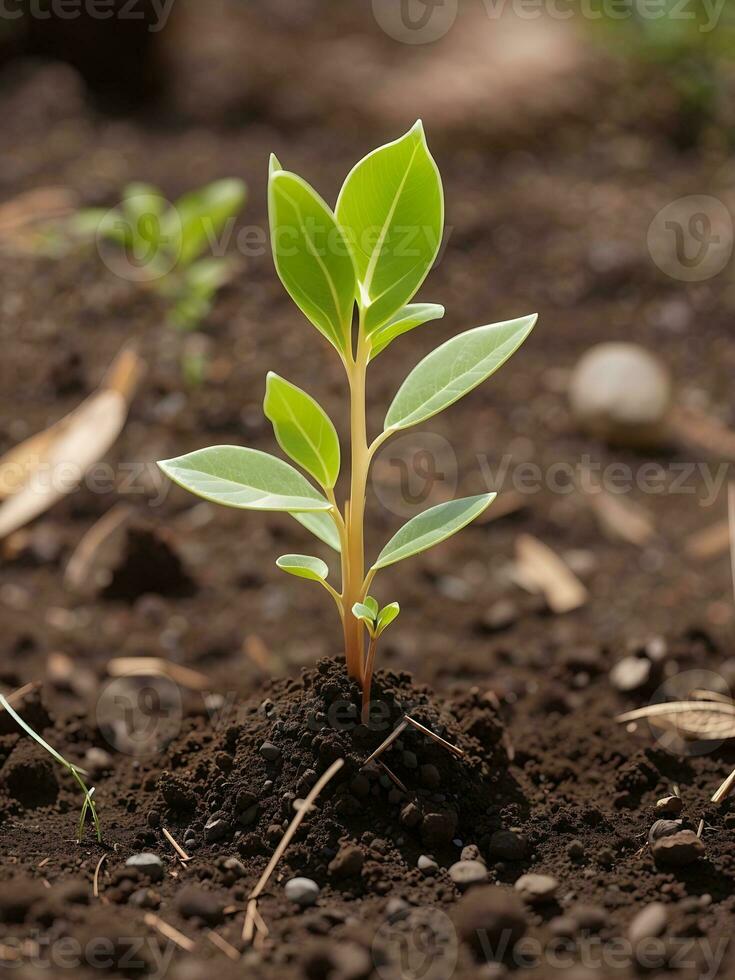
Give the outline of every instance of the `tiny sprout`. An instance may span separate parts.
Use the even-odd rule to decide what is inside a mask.
[[[130,276],[148,284],[166,298],[170,305],[170,318],[173,325],[184,331],[194,330],[211,309],[216,293],[232,276],[234,264],[227,258],[202,254],[217,245],[217,238],[242,209],[246,196],[246,185],[238,179],[223,179],[185,194],[171,206],[155,186],[134,182],[125,188],[121,205],[114,210],[88,209],[76,214],[71,229],[82,237],[106,241],[123,250]]]
[[[310,479],[284,460],[261,451],[237,446],[211,446],[158,464],[174,482],[203,498],[231,507],[286,512],[340,557],[341,581],[339,591],[328,582],[329,566],[319,557],[289,554],[277,559],[277,566],[289,574],[319,583],[335,601],[343,627],[347,673],[362,685],[363,719],[367,721],[377,641],[401,611],[395,601],[381,608],[369,592],[378,571],[439,544],[477,518],[495,500],[492,492],[438,504],[407,521],[366,569],[364,533],[365,501],[370,464],[379,448],[394,434],[430,419],[487,380],[519,348],[536,324],[535,314],[471,329],[441,344],[410,372],[388,408],[382,432],[369,441],[366,422],[367,366],[403,334],[444,316],[442,305],[411,302],[437,258],[443,234],[444,204],[441,179],[420,120],[401,138],[371,152],[349,172],[333,210],[302,177],[285,169],[274,155],[269,162],[268,199],[272,249],[276,271],[296,306],[331,346],[344,367],[349,390],[350,457],[346,498],[341,508],[336,495],[343,461],[338,431],[321,405],[308,393],[271,371],[267,376],[264,408],[280,448]]]
[[[78,841],[82,843],[87,812],[91,812],[98,842],[102,840],[101,828],[94,800],[93,801],[94,788],[88,789],[82,777],[87,774],[85,770],[69,762],[37,733],[15,711],[4,696],[0,695],[0,704],[27,733],[60,764],[65,767],[75,780],[84,794],[84,799],[78,823]]]

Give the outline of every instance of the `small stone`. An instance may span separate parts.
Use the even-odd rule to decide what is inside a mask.
[[[127,859],[125,863],[126,867],[133,868],[148,876],[152,881],[158,881],[163,878],[164,866],[160,857],[152,853],[145,852],[133,855]]]
[[[579,930],[593,933],[597,933],[606,928],[609,922],[609,917],[607,911],[599,906],[589,904],[580,904],[571,909],[569,915],[575,922]]]
[[[138,908],[147,909],[157,909],[160,905],[161,899],[160,895],[151,889],[142,888],[137,890],[131,894],[128,900],[128,904],[132,905]]]
[[[281,757],[281,749],[272,743],[267,741],[260,746],[259,751],[262,758],[269,762],[275,762]]]
[[[489,855],[492,860],[513,861],[519,861],[526,857],[528,849],[527,841],[525,837],[511,830],[501,830],[492,834],[488,847]]]
[[[436,874],[439,869],[439,866],[436,861],[427,855],[420,855],[416,866],[427,876],[432,876]]]
[[[101,748],[93,747],[88,750],[85,755],[85,766],[92,775],[99,775],[113,769],[114,765],[114,761],[110,753]]]
[[[416,769],[418,765],[418,761],[417,757],[415,753],[410,751],[404,751],[402,754],[402,762],[405,767],[409,769]]]
[[[668,923],[668,911],[665,905],[659,902],[652,902],[635,915],[628,928],[628,938],[634,946],[647,939],[660,937],[665,931]]]
[[[224,903],[215,895],[195,886],[185,886],[176,896],[175,903],[179,912],[184,918],[191,919],[196,918],[200,919],[210,926],[220,924],[223,919]]]
[[[655,809],[656,813],[665,817],[678,817],[681,813],[683,809],[683,800],[678,796],[673,795],[662,798],[656,802]]]
[[[622,693],[630,693],[645,687],[651,676],[652,663],[647,659],[634,656],[624,658],[614,665],[609,676],[611,685],[618,691]]]
[[[479,849],[476,844],[468,844],[462,848],[461,854],[460,856],[462,861],[479,861],[484,862]]]
[[[417,826],[421,820],[421,813],[418,807],[413,803],[409,803],[401,810],[400,817],[400,821],[403,826],[410,829]]]
[[[658,839],[652,846],[652,852],[657,865],[663,867],[681,867],[692,863],[705,855],[705,848],[700,838],[691,830],[682,830],[677,833]]]
[[[520,612],[518,607],[512,600],[506,599],[501,599],[490,606],[482,618],[481,622],[483,629],[490,633],[501,632],[511,627],[520,617]]]
[[[533,905],[552,901],[556,894],[559,886],[558,880],[550,875],[530,873],[522,876],[515,882],[515,888],[524,900]]]
[[[570,859],[575,861],[579,861],[583,859],[585,855],[585,850],[583,844],[578,840],[574,840],[569,843],[567,850],[567,853]]]
[[[432,764],[425,764],[421,766],[419,771],[421,783],[425,788],[434,790],[439,788],[441,784],[441,777],[438,768]]]
[[[658,840],[664,837],[673,835],[679,832],[682,828],[682,820],[665,820],[661,819],[654,822],[649,831],[648,838],[649,845],[653,845]]]
[[[289,880],[285,886],[285,894],[287,899],[303,908],[313,905],[317,901],[320,891],[320,889],[316,882],[310,879],[302,877],[297,877]]]
[[[337,855],[330,863],[328,867],[329,874],[334,877],[339,879],[356,876],[361,873],[364,861],[364,855],[362,850],[357,845],[349,844],[341,847]]]
[[[231,828],[229,823],[224,819],[214,814],[206,823],[204,829],[204,833],[205,839],[209,842],[214,842],[221,839],[227,835]]]
[[[452,880],[461,890],[465,890],[474,885],[487,882],[488,872],[486,867],[482,862],[474,860],[462,860],[452,865],[449,869],[449,875]]]
[[[449,844],[452,840],[456,831],[457,823],[457,816],[452,810],[443,812],[433,812],[426,814],[421,825],[421,835],[423,842],[431,847],[440,847]]]
[[[244,877],[247,873],[245,866],[243,865],[241,861],[234,857],[227,857],[223,863],[223,868],[237,877]]]

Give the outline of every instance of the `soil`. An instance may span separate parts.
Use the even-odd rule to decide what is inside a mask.
[[[732,296],[726,274],[699,284],[675,282],[657,269],[646,248],[647,227],[660,208],[684,194],[714,193],[731,206],[727,144],[714,129],[686,153],[670,138],[679,121],[666,93],[632,84],[616,62],[568,57],[586,68],[574,107],[556,91],[525,128],[456,100],[456,111],[407,106],[406,125],[421,111],[446,184],[448,237],[424,296],[447,305],[447,319],[401,339],[373,370],[368,424],[377,431],[386,404],[411,365],[438,342],[465,328],[539,310],[539,327],[512,364],[409,441],[383,451],[373,471],[366,540],[379,544],[419,506],[495,484],[506,452],[512,466],[591,463],[664,466],[669,492],[627,495],[650,513],[656,533],[641,547],[604,535],[588,499],[571,485],[520,495],[520,509],[467,530],[438,549],[385,572],[377,587],[381,600],[400,600],[402,613],[380,650],[376,690],[386,715],[370,729],[356,724],[357,691],[345,678],[334,611],[321,591],[282,576],[273,564],[278,553],[314,549],[308,533],[286,517],[218,510],[165,486],[153,462],[211,443],[242,443],[273,452],[274,440],[260,408],[268,368],[313,391],[346,436],[341,368],[285,297],[264,247],[245,257],[196,338],[208,355],[202,385],[184,385],[179,362],[189,339],[166,326],[162,300],[114,274],[89,250],[63,246],[54,257],[3,239],[0,383],[0,453],[64,415],[93,389],[123,343],[135,339],[148,368],[127,425],[96,478],[0,546],[0,679],[4,693],[42,681],[15,706],[66,757],[91,771],[104,839],[74,840],[80,798],[76,785],[0,713],[0,958],[21,978],[139,974],[193,980],[216,968],[220,977],[475,977],[566,977],[705,976],[708,954],[731,977],[735,810],[706,802],[735,764],[729,743],[684,751],[644,725],[630,732],[615,716],[684,687],[735,685],[729,559],[696,560],[686,546],[690,535],[726,517],[725,494],[706,483],[721,461],[669,447],[650,457],[604,446],[577,430],[564,393],[577,356],[598,341],[633,339],[660,353],[677,380],[677,398],[734,426]],[[386,38],[357,13],[294,29],[236,16],[225,30],[181,18],[169,58],[168,100],[113,118],[94,107],[78,74],[57,62],[13,62],[4,69],[0,103],[12,151],[0,174],[3,202],[39,186],[64,185],[85,205],[113,205],[127,180],[150,179],[170,197],[226,174],[246,177],[250,195],[240,227],[266,228],[264,183],[271,150],[332,199],[352,162],[400,128],[388,84],[368,108],[330,90],[324,70],[309,84],[304,47],[323,52],[332,32],[362,31],[360,67],[406,72]],[[567,560],[590,592],[586,604],[562,616],[519,586],[512,562],[520,533],[534,534]],[[81,535],[121,500],[135,515],[103,586],[90,595],[68,591],[63,571]],[[247,899],[301,799],[336,757],[346,763],[320,795],[258,903],[271,934],[255,949],[240,940]],[[657,865],[648,841],[657,802],[676,788],[683,798],[682,827],[700,832],[706,854],[677,867]],[[409,728],[383,758],[405,789],[364,761],[406,710],[465,752],[461,759]],[[191,671],[182,687],[165,677],[111,677],[111,658],[156,657]],[[309,877],[320,887],[317,903],[301,910],[283,891],[292,877]],[[464,892],[448,871],[461,859],[484,863],[487,877]],[[277,40],[299,85],[264,82]],[[489,966],[478,933],[527,943]],[[644,668],[625,691],[610,669],[628,656]],[[634,921],[654,945],[615,955]],[[526,874],[554,876],[557,889],[542,901],[543,881],[515,885]],[[141,851],[161,858],[145,872],[125,865]],[[180,930],[189,948],[165,940],[159,922]],[[182,864],[163,832],[164,826],[192,858]],[[422,452],[436,462],[431,480],[415,461]],[[233,56],[239,38],[255,62]],[[499,497],[518,492],[508,477]]]

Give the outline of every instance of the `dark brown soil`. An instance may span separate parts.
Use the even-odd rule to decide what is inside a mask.
[[[90,393],[125,340],[136,339],[149,371],[110,458],[112,477],[82,489],[0,546],[0,679],[4,693],[36,680],[43,686],[17,703],[21,715],[72,761],[89,768],[105,837],[74,842],[80,797],[76,785],[0,712],[0,960],[24,980],[47,976],[143,975],[195,980],[216,970],[219,977],[399,978],[554,977],[704,977],[733,975],[733,810],[706,802],[735,764],[728,744],[700,753],[667,749],[646,725],[631,733],[613,720],[619,712],[648,703],[668,683],[735,685],[728,555],[703,563],[687,552],[687,537],[726,516],[725,494],[711,494],[701,469],[688,470],[689,493],[629,494],[651,514],[657,533],[643,548],[604,535],[585,496],[544,486],[509,517],[472,527],[433,552],[385,572],[376,589],[382,600],[399,600],[403,611],[381,649],[377,689],[389,727],[408,709],[467,753],[461,761],[409,729],[384,759],[406,790],[361,764],[388,731],[355,725],[357,695],[340,666],[338,624],[323,593],[276,571],[276,556],[313,547],[307,532],[285,517],[216,510],[164,485],[153,462],[211,443],[243,443],[273,452],[274,438],[260,411],[266,370],[273,369],[317,395],[346,439],[345,390],[338,364],[290,305],[264,252],[248,256],[201,329],[209,360],[203,385],[184,386],[179,364],[185,338],[166,326],[162,301],[111,273],[95,254],[72,248],[54,259],[3,241],[1,255],[0,452],[57,419]],[[178,22],[167,105],[112,119],[91,106],[80,78],[64,64],[16,62],[4,69],[0,105],[11,152],[0,172],[0,200],[40,186],[67,185],[85,205],[113,205],[127,180],[150,179],[170,196],[226,174],[246,177],[251,193],[241,225],[266,226],[264,191],[269,151],[312,180],[330,200],[351,163],[422,113],[444,178],[449,232],[444,252],[422,295],[447,305],[447,320],[403,338],[372,372],[369,423],[374,430],[405,372],[433,345],[464,328],[538,310],[540,325],[521,353],[486,386],[423,429],[412,449],[437,451],[442,479],[395,491],[408,451],[384,450],[373,469],[367,540],[377,549],[413,506],[482,489],[508,452],[514,465],[595,462],[666,466],[670,483],[683,467],[720,462],[674,449],[649,458],[610,449],[579,433],[564,398],[567,374],[585,348],[604,339],[634,339],[659,352],[678,380],[680,398],[735,426],[733,298],[726,276],[689,286],[669,279],[654,266],[646,246],[646,229],[661,207],[685,194],[714,193],[729,203],[727,142],[713,131],[685,155],[672,144],[673,111],[664,93],[628,88],[619,66],[587,67],[572,110],[563,98],[534,108],[533,125],[484,115],[471,126],[460,103],[405,106],[386,80],[427,54],[399,51],[359,12],[283,25],[238,12],[219,33],[215,17]],[[566,557],[590,592],[586,605],[557,617],[513,577],[514,542],[525,531]],[[136,517],[104,586],[90,596],[69,592],[63,572],[80,536],[122,499]],[[287,850],[259,904],[271,935],[259,950],[240,942],[246,902],[295,808],[335,757],[346,761]],[[683,827],[701,831],[706,856],[678,868],[657,868],[647,841],[656,803],[676,786],[684,799]],[[383,74],[379,101],[362,101],[324,72],[304,69],[325,51]],[[204,675],[203,691],[162,678],[110,678],[108,661],[127,656],[156,656]],[[653,901],[666,906],[648,958],[625,946],[631,921]],[[556,877],[556,895],[545,904],[520,903],[514,883],[528,872]],[[610,668],[631,654],[646,662],[648,679],[624,695],[610,682]],[[479,936],[531,940],[502,966],[478,968],[486,953]],[[487,882],[463,895],[448,871],[463,856],[487,863]],[[285,898],[284,885],[294,875],[313,879],[320,888],[317,904],[303,910]],[[194,946],[185,950],[165,940],[149,915],[178,929]],[[141,851],[158,855],[163,866],[151,874],[125,867]],[[163,834],[165,826],[192,857],[184,866]],[[210,930],[244,955],[237,962],[211,939]],[[280,751],[272,762],[260,753],[265,741]],[[292,73],[275,71],[277,49]],[[420,855],[439,867],[418,869]]]

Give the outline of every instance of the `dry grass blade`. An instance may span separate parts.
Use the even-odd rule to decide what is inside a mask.
[[[104,853],[96,865],[93,881],[93,895],[95,898],[99,898],[99,879],[101,868],[107,857]]]
[[[126,420],[129,402],[142,362],[132,350],[126,349],[116,359],[105,383],[68,415],[43,432],[34,436],[17,446],[0,459],[0,499],[5,498],[0,508],[0,538],[4,538],[47,510],[60,499],[76,489],[89,468],[104,456],[120,434]]]
[[[173,837],[169,831],[164,827],[162,827],[162,832],[173,848],[183,863],[189,862],[192,859]]]
[[[376,765],[383,771],[399,790],[405,794],[408,794],[408,789],[399,778],[382,760],[377,760]]]
[[[266,868],[249,896],[248,910],[243,929],[243,938],[246,938],[246,931],[250,932],[250,938],[252,938],[252,932],[249,922],[257,923],[259,915],[257,908],[257,900],[265,888],[277,865],[306,815],[312,809],[312,805],[325,787],[344,765],[344,759],[337,759],[319,779],[304,800],[304,805],[298,810],[275,850]],[[265,926],[264,921],[260,919],[261,925]],[[260,925],[259,931],[263,931]]]
[[[556,553],[539,540],[528,534],[521,534],[516,541],[516,564],[519,575],[519,580],[542,592],[550,609],[557,614],[569,612],[583,605],[588,600],[588,593],[585,587]]]
[[[730,539],[731,535],[729,522],[724,520],[693,533],[686,538],[685,545],[685,554],[691,559],[699,561],[707,561],[718,557],[726,553],[730,547]]]
[[[238,950],[217,933],[210,929],[206,934],[208,939],[212,944],[226,955],[230,959],[235,962],[240,961],[241,955]]]
[[[121,657],[110,660],[107,665],[108,674],[114,677],[159,675],[167,677],[182,687],[198,691],[206,691],[211,689],[212,685],[210,679],[204,675],[194,670],[161,658],[151,657]]]
[[[40,686],[40,682],[30,682],[17,689],[5,698],[13,706],[27,695]]]
[[[127,525],[132,514],[132,508],[122,503],[113,507],[105,514],[83,535],[68,562],[64,575],[64,583],[66,587],[81,593],[94,593],[97,589],[105,587],[109,582],[109,562],[105,561],[103,556],[121,550]]]
[[[603,531],[610,537],[619,539],[638,547],[644,547],[655,535],[655,527],[649,514],[641,506],[626,498],[614,495],[606,491],[602,490],[598,492],[585,494],[588,501]]]
[[[729,541],[731,565],[731,572],[733,592],[733,597],[735,601],[735,483],[730,483],[728,487],[728,512],[729,534]]]
[[[720,803],[728,797],[732,791],[735,784],[735,770],[733,770],[727,778],[723,782],[712,797],[711,802],[716,803]]]
[[[436,741],[457,757],[462,758],[465,756],[465,752],[458,747],[452,744],[411,717],[406,715],[404,720],[428,737]]]
[[[651,705],[619,715],[617,721],[623,723],[645,720],[658,727],[674,731],[683,738],[705,740],[724,740],[735,738],[735,703],[720,701],[692,701],[668,702]]]
[[[192,952],[195,947],[195,943],[190,939],[172,926],[151,912],[144,914],[144,922],[150,927],[154,929],[167,939],[174,943],[187,952]]]
[[[718,692],[699,689],[695,689],[690,692],[690,696],[693,700],[709,702],[713,701],[725,704],[735,705],[735,701],[729,696]]]
[[[408,721],[404,718],[401,722],[364,762],[360,768],[364,768],[369,764],[380,756],[393,742],[397,740],[408,725]]]
[[[690,407],[678,407],[673,413],[672,426],[679,440],[698,451],[703,450],[716,459],[735,461],[735,432],[719,420],[700,410]]]

